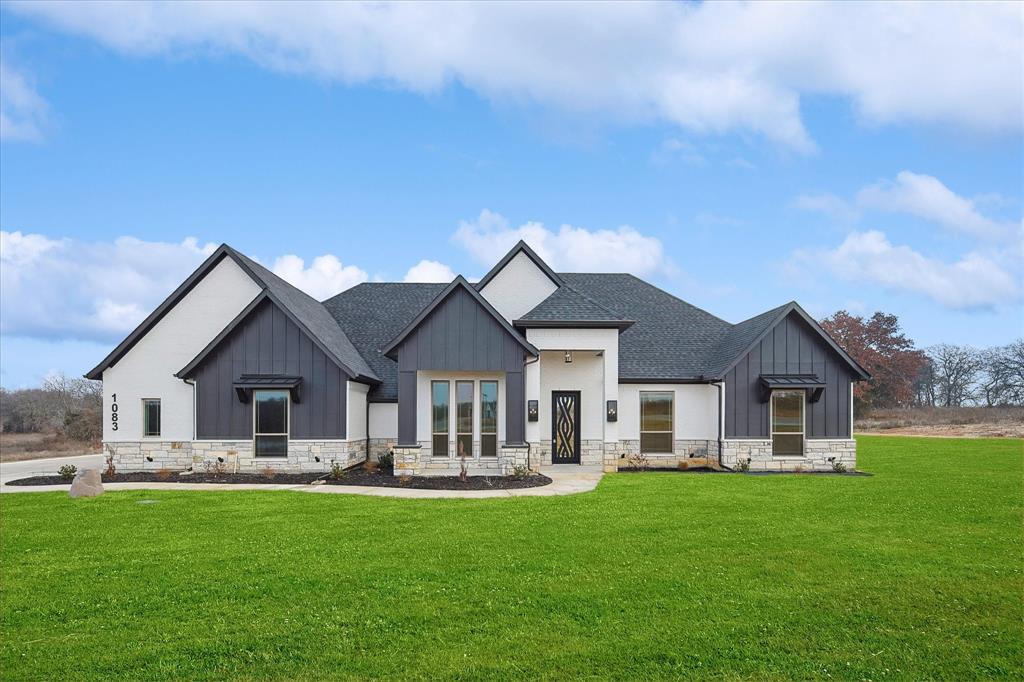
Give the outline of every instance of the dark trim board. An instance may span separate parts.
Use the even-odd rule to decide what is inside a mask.
[[[568,329],[577,328],[604,328],[624,330],[633,325],[635,321],[629,320],[623,320],[561,321],[518,319],[513,321],[514,327],[531,328],[564,328]]]

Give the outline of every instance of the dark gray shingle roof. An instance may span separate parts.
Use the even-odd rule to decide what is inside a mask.
[[[552,322],[557,321],[599,321],[620,322],[627,321],[622,316],[595,301],[568,285],[563,285],[557,289],[539,304],[519,319],[526,321]]]
[[[782,313],[790,304],[785,304],[732,326],[726,335],[720,341],[716,352],[708,359],[709,373],[717,376],[764,332]]]
[[[374,400],[397,400],[397,365],[394,361],[384,356],[382,352],[385,346],[402,332],[408,324],[449,285],[442,283],[362,283],[324,301],[323,305],[348,335],[382,383],[370,391],[370,398]]]

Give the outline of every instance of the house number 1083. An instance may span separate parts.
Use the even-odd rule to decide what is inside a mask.
[[[112,431],[118,431],[118,411],[117,396],[115,392],[112,396],[111,411],[111,427]]]

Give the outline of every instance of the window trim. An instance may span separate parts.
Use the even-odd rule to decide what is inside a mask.
[[[807,433],[807,392],[803,389],[773,389],[769,398],[769,438],[771,442],[773,459],[802,459],[806,457]],[[785,432],[775,432],[774,415],[774,398],[777,393],[799,393],[801,398],[801,429],[799,433],[801,437],[801,454],[777,455],[775,451],[775,444],[774,439],[776,435],[795,435],[799,434],[793,431]]]
[[[480,404],[479,417],[480,445],[480,457],[496,457],[498,453],[498,432],[500,405],[500,385],[498,379],[480,379],[479,404]],[[484,384],[494,384],[494,389],[495,421],[493,431],[485,432],[483,424],[484,406]],[[493,455],[484,453],[484,437],[493,438],[494,442],[494,451]]]
[[[461,457],[458,453],[458,447],[461,437],[469,436],[469,452],[465,454],[467,458],[474,458],[474,446],[476,427],[475,417],[476,385],[476,380],[472,379],[455,380],[456,406],[454,417],[455,423],[456,448],[454,454],[456,458]],[[459,386],[468,384],[471,392],[468,402],[470,413],[470,432],[459,431],[459,423],[460,419],[459,408],[463,404],[459,396]]]
[[[430,385],[430,392],[429,413],[431,429],[431,457],[446,458],[450,457],[450,445],[449,441],[451,430],[451,381],[447,379],[443,380],[431,380]],[[445,384],[447,388],[447,399],[445,407],[446,411],[445,428],[443,432],[435,431],[434,416],[434,386],[438,384]],[[438,436],[444,436],[445,448],[445,453],[441,455],[437,455],[437,449],[435,443]]]
[[[252,439],[253,449],[253,458],[261,461],[268,460],[288,460],[287,452],[291,439],[290,433],[291,421],[291,392],[287,389],[264,388],[266,389],[253,389],[252,394],[252,425],[253,435]],[[269,392],[279,392],[284,393],[286,399],[285,414],[285,433],[269,433],[257,432],[257,413],[256,413],[258,401],[257,396],[260,393],[267,393]],[[257,446],[256,444],[258,436],[282,436],[286,436],[286,453],[284,456],[278,455],[261,455],[257,454]]]
[[[674,454],[675,431],[675,415],[674,411],[675,403],[675,390],[642,390],[638,392],[638,406],[639,418],[638,423],[641,447],[640,445],[640,451],[644,454]],[[643,411],[643,396],[654,394],[670,396],[670,431],[661,431],[645,430],[643,420],[644,416]],[[667,433],[671,436],[670,441],[671,445],[669,451],[660,451],[644,450],[642,446],[644,433],[655,434],[662,434]]]
[[[142,438],[148,438],[157,439],[161,438],[162,428],[162,402],[160,398],[141,398],[142,408]],[[147,402],[157,402],[160,411],[159,416],[158,429],[155,434],[147,433],[148,424],[147,413]]]

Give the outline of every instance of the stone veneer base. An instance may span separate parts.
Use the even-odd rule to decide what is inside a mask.
[[[366,454],[366,440],[352,442],[332,440],[294,440],[288,442],[288,454],[286,458],[254,457],[252,440],[202,441],[153,441],[111,442],[104,443],[104,448],[108,455],[113,454],[113,464],[119,472],[168,470],[174,471],[199,470],[220,465],[232,472],[258,472],[268,468],[282,472],[327,472],[334,461],[346,467],[362,462]]]
[[[745,459],[749,460],[750,470],[759,471],[832,471],[836,462],[843,464],[850,472],[856,468],[856,441],[851,439],[809,439],[805,441],[805,451],[803,456],[787,457],[775,457],[772,453],[772,440],[723,440],[722,465],[734,470],[740,461]]]

